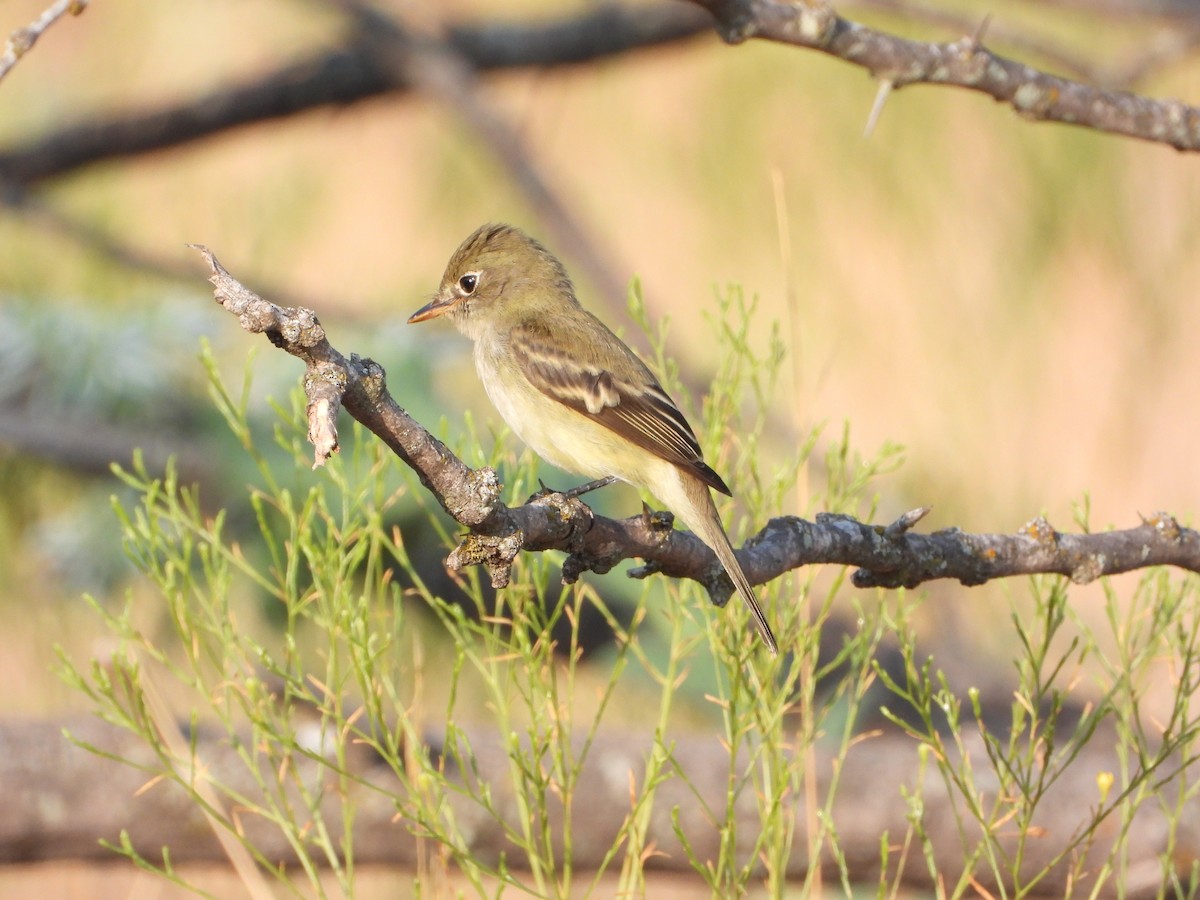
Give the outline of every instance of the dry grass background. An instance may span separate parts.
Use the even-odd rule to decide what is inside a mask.
[[[625,277],[640,275],[653,313],[672,317],[671,352],[688,371],[712,368],[710,331],[700,313],[714,310],[713,287],[736,282],[760,299],[761,338],[775,319],[791,337],[793,383],[778,400],[779,423],[851,425],[855,444],[869,455],[887,440],[906,446],[907,464],[884,484],[880,520],[919,504],[935,508],[922,527],[1011,532],[1038,512],[1071,531],[1073,507],[1090,494],[1093,528],[1132,525],[1138,514],[1164,509],[1191,523],[1200,505],[1196,472],[1200,255],[1200,161],[1170,150],[1063,127],[1025,123],[984,98],[950,90],[912,89],[893,96],[872,138],[861,137],[876,85],[859,70],[812,54],[752,44],[730,49],[711,38],[568,71],[511,74],[487,81],[484,91],[518,125],[538,164]],[[483,220],[509,220],[543,233],[489,155],[450,114],[412,96],[383,99],[238,131],[185,149],[96,167],[52,187],[48,200],[139,246],[188,262],[185,241],[206,242],[240,278],[269,281],[313,300],[337,340],[338,322],[397,320],[421,305],[459,239]],[[94,0],[83,18],[62,22],[0,87],[0,143],[10,143],[81,115],[161,102],[266,70],[301,47],[334,42],[339,20],[318,4],[224,0],[180,5]],[[60,584],[44,579],[35,557],[5,564],[0,677],[15,689],[0,693],[0,713],[44,713],[78,704],[52,676],[54,640],[80,655],[95,650],[92,621]],[[177,291],[148,276],[128,272],[5,213],[0,220],[0,295],[81,298],[120,312]],[[926,608],[969,658],[983,648],[1002,661],[1014,637],[1006,620],[1019,585],[972,589],[941,585]],[[1121,55],[1154,31],[1063,14],[1052,27],[1082,53]],[[559,12],[580,4],[426,4],[454,16]],[[1187,64],[1143,86],[1144,92],[1196,100],[1200,65]],[[44,0],[8,0],[0,6],[0,29],[33,19]],[[49,475],[44,499],[48,511],[70,494],[69,481]],[[467,346],[446,337],[447,366],[467,366]],[[1079,607],[1099,617],[1099,590],[1074,590]],[[194,302],[209,303],[198,258]],[[391,385],[401,402],[427,385]],[[782,430],[772,438],[779,457],[795,435]],[[925,27],[911,30],[931,40],[958,37]],[[418,344],[396,345],[392,363]],[[805,495],[787,512],[812,510]],[[781,250],[781,218],[791,241]]]

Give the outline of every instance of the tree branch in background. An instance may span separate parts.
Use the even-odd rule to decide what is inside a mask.
[[[297,115],[327,106],[344,106],[386,93],[411,91],[414,85],[393,68],[376,66],[374,52],[353,39],[342,50],[322,51],[280,67],[258,78],[156,109],[112,114],[84,120],[0,153],[0,180],[13,184],[32,185],[99,162],[163,150],[219,134],[230,129]],[[708,31],[708,18],[701,12],[679,4],[634,8],[602,4],[581,15],[529,24],[466,23],[446,28],[445,44],[475,71],[577,65],[629,51],[677,42]]]
[[[1168,145],[1186,151],[1200,150],[1200,110],[1176,100],[1156,100],[1129,93],[1102,89],[1045,73],[1037,69],[996,55],[983,46],[983,34],[948,43],[919,42],[887,34],[839,17],[829,5],[782,2],[778,0],[690,0],[711,12],[721,37],[732,45],[757,38],[820,51],[866,69],[889,90],[916,84],[945,85],[981,92],[1011,106],[1023,118],[1082,126],[1105,132]]]
[[[496,155],[562,250],[580,262],[609,308],[623,309],[624,288],[592,241],[538,171],[511,124],[479,99],[472,73],[518,68],[578,65],[630,51],[674,44],[707,31],[713,20],[701,10],[679,3],[633,7],[602,5],[573,16],[533,23],[461,22],[436,33],[403,20],[389,20],[354,0],[329,0],[349,10],[356,25],[342,49],[317,53],[250,81],[155,110],[112,115],[79,122],[0,153],[0,182],[6,204],[22,212],[34,209],[28,188],[94,163],[158,151],[219,134],[225,130],[289,116],[331,105],[345,106],[380,94],[420,89],[451,109]],[[945,45],[904,40],[842,19],[825,6],[790,5],[766,0],[691,0],[713,12],[727,41],[757,36],[818,49],[869,69],[888,90],[914,83],[957,85],[990,94],[1031,118],[1068,122],[1195,150],[1200,118],[1193,107],[1092,88],[997,57],[972,38]],[[1078,75],[1108,84],[1130,84],[1194,51],[1200,36],[1195,26],[1122,65],[1101,70],[1049,44],[997,25],[994,33],[1006,43]],[[106,238],[96,230],[68,224],[57,229],[122,263],[169,277],[179,277],[173,262]],[[901,0],[861,0],[874,7],[961,31],[971,24],[958,15]],[[80,12],[87,0],[60,1],[14,39],[13,46],[25,46],[63,12]],[[1167,2],[1148,11],[1150,15],[1177,16],[1183,5]]]
[[[3,52],[0,56],[0,81],[16,66],[16,64],[36,43],[43,33],[65,14],[80,15],[87,6],[88,0],[57,0],[49,7],[33,22],[12,32]]]
[[[170,281],[194,283],[195,268],[185,263],[176,255],[138,247],[79,217],[63,211],[42,199],[36,191],[0,184],[0,206],[8,207],[47,233],[54,234],[120,265]],[[303,296],[276,285],[266,285],[259,281],[260,288],[290,305],[301,305],[306,301]]]
[[[578,262],[600,294],[607,309],[619,316],[625,310],[626,286],[597,244],[529,155],[530,151],[516,129],[494,103],[487,102],[480,94],[474,67],[454,45],[416,23],[411,13],[403,19],[391,19],[358,0],[329,0],[333,5],[345,10],[353,19],[360,43],[374,67],[399,83],[409,83],[447,109],[454,112],[463,126],[474,133],[499,161],[559,247]]]
[[[491,468],[471,469],[397,405],[386,389],[383,370],[371,360],[344,356],[331,346],[313,311],[279,307],[245,288],[204,247],[196,246],[211,266],[215,300],[237,317],[247,331],[266,334],[273,344],[304,361],[310,437],[316,449],[314,467],[321,465],[338,449],[337,416],[340,406],[379,437],[412,469],[449,515],[471,532],[446,560],[451,569],[480,564],[488,567],[494,587],[506,586],[513,559],[519,551],[557,549],[569,554],[563,565],[563,580],[573,581],[586,571],[606,572],[626,558],[641,558],[646,564],[630,573],[640,578],[655,573],[702,583],[718,605],[728,600],[731,588],[723,569],[705,545],[692,534],[673,530],[670,516],[648,514],[620,520],[598,516],[577,499],[550,492],[511,509],[500,501],[501,484]],[[1066,575],[1078,583],[1150,566],[1169,565],[1200,573],[1200,534],[1162,513],[1131,529],[1095,534],[1059,534],[1044,519],[1036,519],[1015,535],[969,534],[952,528],[921,536],[910,531],[927,511],[917,509],[886,528],[862,523],[848,516],[820,514],[814,523],[792,516],[774,518],[738,554],[750,582],[761,585],[806,564],[824,563],[857,566],[854,581],[857,586],[913,587],[930,580],[951,578],[972,586],[997,578],[1041,573]]]
[[[173,460],[183,482],[216,483],[220,466],[208,445],[198,446],[195,435],[183,441],[178,434],[163,435],[161,427],[133,426],[93,420],[82,421],[60,416],[48,416],[42,411],[21,406],[0,403],[0,448],[9,449],[90,475],[110,477],[114,460],[127,461],[139,451],[150,471],[163,471]]]
[[[1151,99],[1090,87],[994,55],[971,37],[948,44],[907,40],[843,19],[825,5],[788,4],[771,0],[689,0],[711,13],[725,39],[735,42],[757,37],[819,50],[868,69],[876,77],[899,87],[916,83],[962,87],[987,93],[1031,118],[1075,124],[1195,150],[1196,110],[1176,101]],[[415,85],[392,66],[379,67],[376,55],[359,35],[342,49],[317,53],[285,65],[260,78],[147,112],[129,112],[81,121],[0,153],[0,181],[29,186],[97,162],[161,150],[209,137],[229,129],[299,114],[329,105],[343,106],[385,93],[411,90]],[[711,25],[712,18],[681,3],[643,6],[601,5],[575,16],[535,23],[460,23],[447,26],[442,40],[446,50],[475,72],[582,64],[637,49],[659,47],[694,37]],[[1023,41],[1009,29],[1003,39],[1082,75],[1092,68],[1041,42]],[[1173,63],[1193,41],[1186,36],[1163,51],[1130,64],[1118,80],[1147,74],[1154,66]],[[922,6],[912,11],[895,0],[873,0],[894,12],[954,28],[962,22]]]
[[[1078,5],[1082,12],[1094,15],[1104,14],[1131,22],[1144,23],[1147,18],[1160,17],[1164,26],[1149,46],[1125,60],[1116,60],[1108,56],[1101,60],[1089,60],[1066,49],[1062,44],[993,18],[988,21],[987,34],[991,40],[1021,54],[1038,59],[1078,80],[1109,88],[1131,90],[1146,79],[1190,58],[1200,46],[1200,18],[1197,7],[1190,5],[1187,11],[1142,0],[1129,0],[1119,8],[1108,6],[1095,0],[1086,0]],[[907,0],[848,0],[856,8],[882,10],[900,19],[926,23],[956,34],[972,34],[979,30],[980,20],[954,9]]]
[[[674,4],[634,9],[604,4],[580,15],[530,24],[468,23],[448,27],[443,35],[392,19],[351,0],[332,0],[349,11],[354,27],[346,48],[303,59],[252,81],[147,113],[139,112],[79,122],[17,148],[0,152],[0,196],[5,204],[23,213],[33,211],[44,224],[119,263],[173,279],[179,275],[173,263],[55,214],[37,203],[30,190],[41,183],[95,163],[158,151],[219,134],[230,129],[298,114],[329,105],[346,105],[388,92],[421,91],[452,111],[478,137],[507,171],[558,246],[579,263],[612,313],[623,316],[626,288],[600,250],[531,159],[515,127],[478,96],[475,72],[522,67],[552,67],[579,64],[629,51],[677,42],[708,31],[708,18],[700,11]]]
[[[1082,80],[1099,81],[1094,64],[1068,52],[1061,45],[993,20],[989,23],[988,34],[1012,49],[1041,59]],[[929,4],[920,4],[911,0],[851,0],[854,6],[885,11],[899,18],[926,23],[955,34],[970,34],[979,29],[979,15],[972,18],[960,11]]]

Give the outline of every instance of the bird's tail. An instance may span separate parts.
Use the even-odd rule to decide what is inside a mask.
[[[681,473],[679,483],[689,502],[685,504],[675,504],[672,510],[715,554],[725,569],[750,613],[764,642],[772,654],[778,654],[778,645],[769,624],[760,607],[754,592],[738,561],[718,514],[708,485],[699,479]]]

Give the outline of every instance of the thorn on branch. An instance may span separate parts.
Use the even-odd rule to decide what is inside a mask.
[[[894,88],[919,83],[969,88],[1010,106],[1025,119],[1064,123],[1168,145],[1181,150],[1200,151],[1200,108],[1171,100],[1162,100],[1095,87],[1088,67],[1054,49],[1025,41],[1017,41],[1080,75],[1076,81],[991,53],[983,43],[992,21],[985,16],[973,33],[951,43],[924,42],[889,34],[838,16],[824,0],[691,0],[713,14],[719,34],[732,44],[752,37],[823,52],[869,71],[876,78],[891,78]],[[965,33],[973,23],[957,21],[954,26]],[[946,16],[939,11],[927,14],[944,23]]]
[[[890,78],[882,78],[879,83],[879,87],[865,127],[863,137],[870,138],[881,115],[883,107],[895,87],[895,82]]]
[[[901,537],[912,528],[931,511],[931,507],[926,506],[916,508],[905,513],[884,529],[883,538],[893,541]]]
[[[992,15],[989,11],[983,17],[972,38],[972,42],[977,50],[984,50],[984,38],[992,20]]]

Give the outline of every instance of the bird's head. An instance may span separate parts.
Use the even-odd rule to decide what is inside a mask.
[[[515,325],[523,319],[551,313],[565,299],[575,303],[574,289],[564,267],[546,248],[517,228],[501,224],[488,224],[479,228],[463,242],[450,259],[437,292],[430,301],[407,320],[412,324],[445,315],[462,331],[473,338],[478,330]]]

